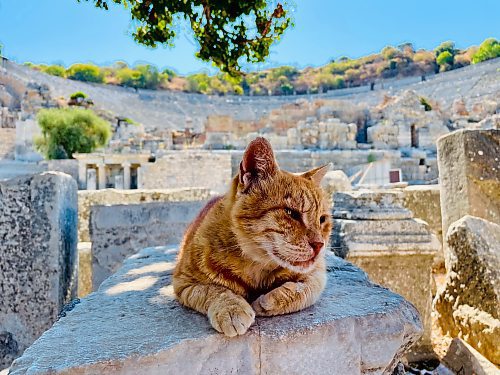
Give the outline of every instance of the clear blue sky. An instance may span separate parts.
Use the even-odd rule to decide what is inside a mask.
[[[322,65],[331,59],[342,56],[357,57],[376,52],[388,44],[395,45],[405,42],[412,42],[416,48],[432,49],[442,41],[453,40],[461,48],[478,44],[487,37],[500,38],[500,0],[333,0],[295,0],[295,27],[287,31],[280,43],[273,47],[271,56],[265,66],[291,64],[300,67]],[[0,0],[0,43],[4,45],[4,55],[19,62],[52,63],[67,65],[77,62],[92,62],[102,65],[121,60],[131,64],[139,62],[149,62],[161,67],[169,67],[183,74],[205,69],[210,66],[194,58],[196,48],[191,38],[185,33],[179,36],[173,49],[161,48],[153,50],[136,44],[131,37],[130,15],[124,10],[114,5],[109,12],[94,8],[91,3],[78,3],[74,0]]]

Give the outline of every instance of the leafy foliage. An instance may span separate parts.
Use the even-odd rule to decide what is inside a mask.
[[[93,111],[86,109],[73,109],[66,108],[62,109],[43,109],[38,112],[37,119],[43,134],[35,140],[35,144],[38,150],[44,153],[47,159],[57,159],[72,158],[73,153],[77,152],[88,153],[93,151],[97,148],[105,145],[111,136],[111,127],[109,123],[98,116]]]
[[[500,57],[500,42],[494,38],[490,38],[483,41],[476,53],[472,56],[472,61],[474,64],[491,59],[495,58]]]
[[[381,52],[356,59],[343,57],[320,67],[310,67],[300,70],[292,66],[284,66],[245,74],[239,78],[226,73],[211,75],[204,73],[198,73],[183,77],[178,75],[172,70],[167,68],[160,71],[152,65],[139,65],[132,67],[123,62],[117,62],[111,66],[101,67],[92,64],[77,64],[66,70],[65,74],[68,78],[95,81],[98,76],[106,83],[142,89],[166,89],[214,95],[280,95],[320,93],[329,90],[372,84],[376,86],[379,79],[426,75],[470,65],[473,59],[478,62],[499,56],[499,42],[492,38],[483,42],[480,47],[471,47],[465,50],[457,50],[453,42],[444,42],[433,51],[419,50],[415,51],[411,43],[405,43],[396,47],[385,47]],[[63,67],[58,66],[32,65],[32,68],[56,75],[61,75]],[[92,74],[80,74],[80,65],[84,65]]]
[[[78,100],[76,99],[80,98],[84,99],[88,97],[87,94],[84,93],[80,91],[78,91],[70,95],[70,99],[74,100]]]
[[[104,82],[104,76],[102,71],[97,66],[90,64],[74,64],[67,70],[66,74],[68,78],[81,81],[89,82],[100,83]]]
[[[199,49],[195,56],[205,61],[210,61],[222,71],[234,76],[239,74],[243,60],[250,63],[261,62],[269,55],[270,46],[281,37],[284,32],[291,24],[291,20],[286,9],[287,3],[277,3],[267,0],[236,1],[232,0],[194,0],[190,1],[168,0],[146,0],[142,1],[124,0],[112,0],[115,4],[120,4],[130,11],[133,20],[137,26],[133,34],[134,39],[138,42],[149,47],[156,47],[161,44],[173,46],[173,40],[176,35],[175,25],[183,19],[189,22]],[[94,2],[96,7],[107,9],[111,0],[85,0]]]
[[[446,50],[442,52],[437,56],[436,61],[439,66],[441,71],[449,70],[453,65],[454,59],[454,57],[452,53]]]

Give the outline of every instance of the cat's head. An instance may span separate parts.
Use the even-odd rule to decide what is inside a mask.
[[[320,185],[321,180],[329,168],[329,165],[298,175],[279,170],[272,148],[268,141],[263,138],[257,138],[248,145],[241,162],[239,174],[236,182],[235,200],[232,210],[232,221],[244,254],[256,262],[271,266],[279,266],[295,272],[306,273],[312,270],[318,259],[322,256],[327,243],[332,225],[329,208]]]

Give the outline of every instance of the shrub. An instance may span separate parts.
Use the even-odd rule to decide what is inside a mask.
[[[43,134],[35,140],[35,144],[38,150],[44,153],[47,159],[53,159],[72,158],[73,153],[79,152],[84,153],[93,152],[96,148],[104,146],[108,141],[111,135],[111,127],[109,123],[96,115],[93,111],[86,109],[75,109],[66,108],[62,109],[43,109],[38,112],[37,119]]]
[[[79,99],[80,98],[84,99],[88,97],[86,94],[80,91],[74,92],[76,93],[71,94],[70,99],[75,100]]]
[[[62,66],[58,65],[49,65],[51,66],[44,67],[42,70],[44,73],[49,74],[54,76],[65,77],[66,73],[66,69]]]
[[[71,79],[76,80],[87,82],[102,83],[104,78],[104,74],[101,71],[99,67],[91,64],[74,64],[66,71],[67,77]]]
[[[444,52],[448,52],[453,56],[456,54],[457,50],[456,51],[454,42],[450,41],[447,41],[442,43],[437,47],[436,47],[434,51],[435,53],[436,58],[437,57]]]
[[[474,64],[491,59],[498,57],[500,57],[500,45],[499,41],[494,38],[490,38],[483,41],[480,46],[476,53],[472,57],[472,61]]]
[[[370,163],[372,163],[376,161],[376,156],[373,154],[369,154],[367,158],[367,162]]]
[[[431,111],[432,109],[432,107],[425,97],[420,97],[420,104],[424,106],[424,110],[427,111]]]
[[[399,51],[395,48],[391,46],[387,46],[382,49],[381,54],[385,60],[390,60],[398,56],[399,55]]]

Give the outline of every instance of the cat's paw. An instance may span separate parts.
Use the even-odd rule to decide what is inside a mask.
[[[258,297],[252,304],[252,306],[257,316],[272,316],[284,314],[291,312],[291,305],[296,301],[291,301],[290,297],[296,294],[297,284],[292,282],[288,282],[277,288],[265,294]]]
[[[251,306],[242,298],[228,298],[212,305],[208,310],[208,318],[213,328],[227,336],[232,337],[244,334],[253,323],[255,319],[255,313]]]

